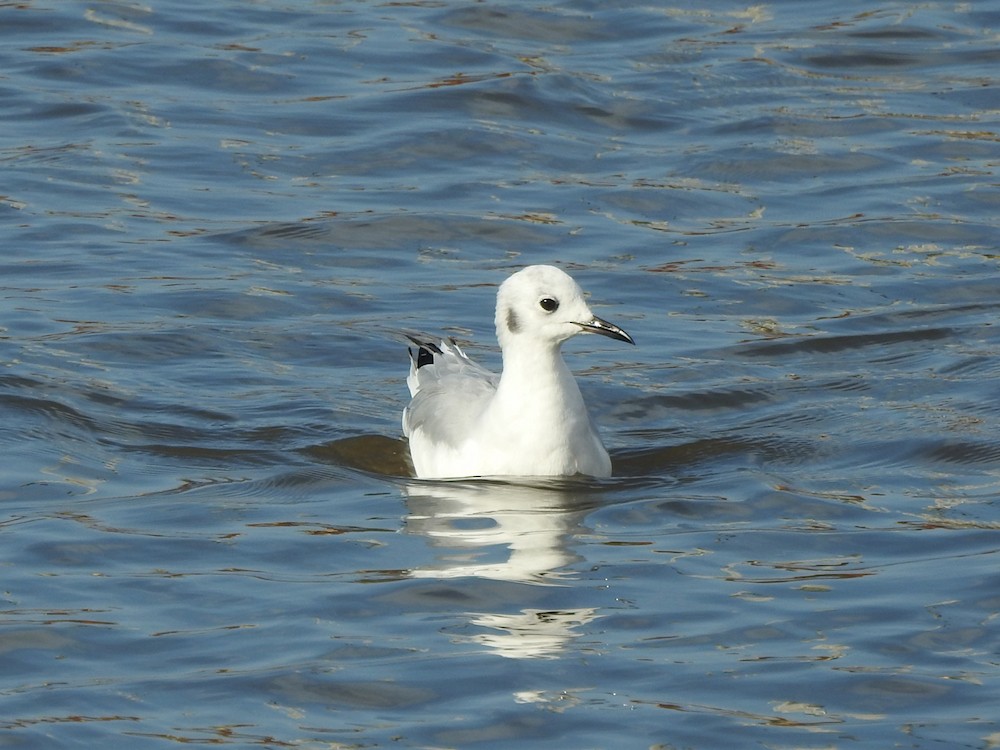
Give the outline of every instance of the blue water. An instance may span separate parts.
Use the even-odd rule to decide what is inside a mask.
[[[1000,567],[1000,245],[999,3],[765,4],[219,2],[213,4],[41,1],[0,6],[0,443],[0,747],[121,747],[704,748],[995,747],[1000,740]],[[607,481],[426,483],[410,479],[398,420],[406,399],[406,331],[455,336],[479,362],[500,366],[492,328],[494,288],[514,269],[538,261],[563,266],[591,293],[591,307],[635,336],[637,348],[586,336],[565,348],[616,464]]]

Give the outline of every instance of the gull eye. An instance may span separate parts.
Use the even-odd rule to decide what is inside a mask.
[[[551,297],[543,297],[539,302],[540,307],[546,312],[551,313],[558,309],[559,305],[559,301]]]

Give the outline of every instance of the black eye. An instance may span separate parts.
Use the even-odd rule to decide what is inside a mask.
[[[556,299],[549,297],[543,297],[539,302],[542,309],[550,313],[555,311],[559,307],[559,303]]]

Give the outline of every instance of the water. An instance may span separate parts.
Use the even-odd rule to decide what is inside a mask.
[[[493,748],[992,747],[997,746],[1000,486],[997,192],[1000,3],[748,4],[255,2],[211,4],[43,1],[0,8],[0,153],[4,177],[0,195],[0,431],[5,459],[0,482],[0,745],[35,748],[176,746]],[[603,482],[425,483],[408,479],[397,418],[405,403],[406,329],[457,336],[479,361],[498,366],[491,321],[494,286],[523,263],[560,262],[591,292],[594,310],[636,336],[635,349],[592,337],[570,341],[566,353],[611,449],[617,477]]]

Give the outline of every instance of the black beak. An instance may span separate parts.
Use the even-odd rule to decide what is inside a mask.
[[[609,322],[595,316],[593,319],[585,323],[576,323],[582,328],[584,332],[600,334],[610,338],[626,342],[634,345],[635,343],[629,334],[619,327]]]

